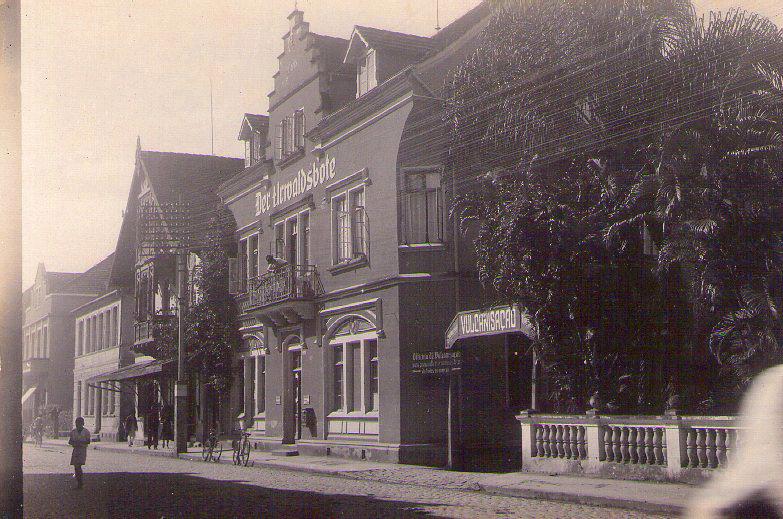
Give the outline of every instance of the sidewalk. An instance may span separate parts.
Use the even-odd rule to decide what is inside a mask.
[[[405,485],[415,485],[424,487],[470,491],[479,491],[506,496],[550,500],[597,506],[606,506],[669,515],[679,515],[697,487],[683,484],[629,481],[575,476],[552,475],[520,472],[500,474],[449,471],[435,468],[313,456],[278,456],[262,451],[252,451],[250,464],[254,466]],[[142,445],[131,448],[124,443],[96,442],[90,445],[92,449],[129,454],[171,457],[178,457],[172,448],[151,450]],[[201,461],[201,448],[191,448],[188,453],[178,456],[183,459]],[[220,463],[232,463],[230,444],[222,454]],[[44,444],[67,446],[67,441],[49,439]]]

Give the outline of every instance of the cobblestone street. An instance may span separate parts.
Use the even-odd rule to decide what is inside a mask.
[[[161,457],[130,455],[92,450],[88,454],[84,490],[75,490],[68,463],[69,449],[58,446],[25,447],[25,517],[156,517],[418,517],[425,516],[474,518],[478,517],[581,518],[621,518],[663,517],[644,513],[544,501],[495,496],[479,492],[401,484],[398,477],[385,482],[374,480],[360,480],[258,467],[247,468]]]

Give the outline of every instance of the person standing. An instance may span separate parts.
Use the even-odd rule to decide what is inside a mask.
[[[145,418],[145,431],[147,435],[147,443],[148,449],[153,448],[157,450],[158,448],[158,439],[160,420],[157,404],[150,405],[150,407]]]
[[[174,440],[173,421],[173,413],[170,405],[164,405],[161,411],[161,428],[160,439],[161,439],[163,448],[167,448],[169,446],[169,442]]]
[[[75,421],[75,427],[70,433],[69,443],[73,448],[70,464],[74,467],[74,476],[77,482],[77,489],[83,488],[83,472],[82,467],[86,463],[87,449],[87,445],[89,445],[91,436],[90,431],[84,428],[84,418],[78,417]]]
[[[138,428],[137,420],[135,415],[132,411],[131,414],[126,418],[125,423],[125,428],[129,447],[133,447],[135,438]]]

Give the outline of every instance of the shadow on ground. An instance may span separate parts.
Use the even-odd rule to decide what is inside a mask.
[[[85,474],[85,488],[75,491],[73,476],[64,474],[25,474],[25,517],[35,518],[48,517],[104,517],[113,519],[126,517],[161,518],[207,517],[212,518],[276,517],[297,518],[347,518],[388,517],[402,518],[432,516],[419,508],[423,504],[381,500],[368,496],[335,495],[287,490],[270,489],[240,481],[213,480],[186,473],[134,473],[114,472]]]

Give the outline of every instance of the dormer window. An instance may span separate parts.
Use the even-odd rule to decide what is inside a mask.
[[[245,167],[249,167],[261,161],[261,151],[262,147],[261,142],[262,138],[259,132],[253,131],[249,139],[245,140]]]
[[[369,49],[363,58],[359,59],[357,66],[357,97],[360,97],[369,91],[377,85],[376,62],[376,54],[373,49]]]

